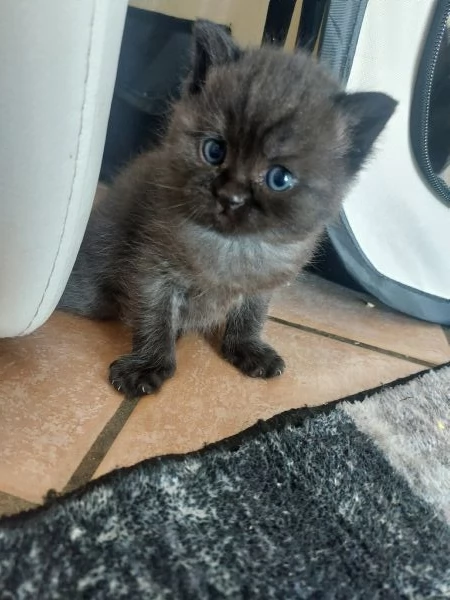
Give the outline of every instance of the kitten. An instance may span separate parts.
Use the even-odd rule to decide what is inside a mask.
[[[310,257],[324,226],[337,216],[345,191],[367,157],[374,142],[395,109],[396,102],[382,93],[345,94],[312,58],[300,52],[292,56],[272,47],[241,50],[221,26],[199,20],[194,28],[193,68],[173,109],[167,133],[159,149],[141,155],[120,174],[107,199],[93,210],[74,269],[59,307],[92,318],[122,318],[133,330],[133,351],[110,365],[110,383],[128,396],[138,396],[155,392],[175,371],[175,341],[189,329],[208,333],[224,324],[222,351],[224,357],[248,376],[268,378],[280,375],[286,367],[282,358],[260,336],[272,290],[295,278]]]

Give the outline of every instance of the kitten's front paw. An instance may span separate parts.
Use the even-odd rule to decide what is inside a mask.
[[[271,346],[261,341],[254,341],[250,340],[228,345],[225,341],[222,347],[222,351],[225,358],[245,374],[252,377],[270,378],[278,376],[282,374],[285,368],[285,362]]]
[[[175,373],[175,362],[170,360],[164,361],[158,361],[158,366],[154,366],[154,363],[148,361],[139,356],[131,354],[122,356],[110,365],[109,376],[109,381],[117,391],[120,391],[128,397],[138,397],[150,394],[158,390],[166,379],[170,378]]]

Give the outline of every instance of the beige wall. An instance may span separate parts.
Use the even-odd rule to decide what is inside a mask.
[[[297,0],[292,17],[290,27],[286,38],[285,47],[288,50],[293,51],[295,47],[296,40],[300,22],[301,12],[303,0]]]
[[[243,45],[260,45],[262,38],[267,12],[269,0],[130,0],[129,4],[133,7],[150,10],[185,19],[206,18],[222,24],[231,26],[235,38]]]

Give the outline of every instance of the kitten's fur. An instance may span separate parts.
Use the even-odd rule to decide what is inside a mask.
[[[269,378],[283,373],[284,360],[260,337],[271,291],[294,278],[310,257],[315,244],[325,225],[337,216],[344,193],[371,150],[372,145],[397,104],[391,98],[378,93],[345,94],[314,60],[302,53],[290,55],[273,48],[240,50],[222,27],[200,20],[194,28],[195,46],[193,68],[179,101],[174,106],[167,134],[158,150],[142,154],[121,173],[106,200],[93,210],[76,264],[59,307],[94,318],[121,317],[133,330],[133,352],[116,360],[110,367],[110,382],[130,397],[154,392],[175,370],[175,341],[185,330],[209,331],[225,323],[222,350],[224,357],[249,376]],[[270,166],[282,164],[298,178],[298,183],[289,191],[272,192],[263,179]],[[202,158],[201,147],[205,137],[223,139],[227,145],[225,163],[213,167]],[[235,198],[242,204],[235,210],[229,208]]]

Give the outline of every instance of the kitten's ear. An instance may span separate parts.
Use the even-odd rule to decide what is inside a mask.
[[[194,53],[192,78],[190,82],[189,89],[191,93],[197,93],[205,83],[207,74],[210,67],[236,61],[242,53],[241,49],[234,42],[227,27],[219,25],[207,20],[197,20],[194,25],[193,29],[194,39]]]
[[[351,174],[356,174],[370,154],[374,143],[394,112],[398,102],[384,93],[374,92],[347,93],[343,92],[336,96],[336,104],[344,113],[348,122],[351,140],[351,145],[347,155],[348,167]]]

